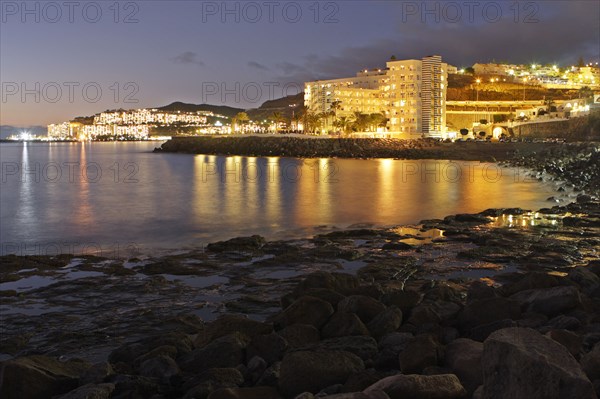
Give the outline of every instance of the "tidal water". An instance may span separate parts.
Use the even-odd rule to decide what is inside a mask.
[[[207,243],[239,236],[259,234],[271,239],[301,238],[341,228],[414,224],[424,219],[441,218],[454,213],[473,213],[496,207],[518,207],[535,210],[548,205],[547,198],[556,194],[554,185],[527,178],[524,170],[501,168],[494,164],[476,162],[336,159],[302,159],[271,157],[219,156],[151,153],[160,143],[133,143],[0,143],[2,171],[0,191],[0,230],[2,254],[37,255],[64,253],[125,257],[204,247]]]

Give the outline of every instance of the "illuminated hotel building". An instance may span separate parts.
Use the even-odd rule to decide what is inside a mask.
[[[419,60],[395,60],[387,62],[387,68],[369,71],[367,70],[359,72],[356,77],[330,80],[323,80],[305,83],[305,105],[310,111],[318,113],[331,112],[331,103],[339,101],[339,109],[335,111],[337,116],[351,116],[355,111],[367,114],[380,113],[388,118],[387,130],[391,135],[422,134],[429,136],[442,136],[446,129],[446,100],[448,67],[439,56],[430,56]]]

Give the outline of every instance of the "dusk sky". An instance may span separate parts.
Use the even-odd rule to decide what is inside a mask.
[[[124,1],[72,2],[3,2],[0,41],[0,76],[2,83],[0,124],[17,126],[42,125],[64,121],[76,116],[91,115],[107,109],[163,106],[174,101],[223,104],[244,108],[258,107],[263,101],[297,93],[306,80],[351,76],[361,69],[383,67],[392,54],[400,59],[439,54],[447,62],[460,67],[493,60],[517,63],[557,63],[563,66],[577,62],[580,57],[596,63],[600,58],[600,1],[583,1],[411,2],[392,1],[282,2]],[[127,95],[138,103],[126,102]],[[224,7],[233,12],[223,15]],[[24,87],[32,92],[23,96]],[[432,11],[424,16],[424,7]],[[36,99],[36,83],[40,92]],[[240,90],[235,94],[237,82]]]

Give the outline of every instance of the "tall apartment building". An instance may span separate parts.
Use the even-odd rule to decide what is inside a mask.
[[[330,112],[332,102],[340,101],[340,106],[336,116],[350,116],[355,112],[368,113],[381,113],[388,118],[387,130],[390,134],[401,136],[407,134],[421,134],[436,136],[444,134],[446,126],[446,99],[448,67],[439,56],[431,56],[418,60],[387,61],[387,68],[369,71],[361,71],[355,77],[311,82],[305,83],[305,104],[311,112]]]

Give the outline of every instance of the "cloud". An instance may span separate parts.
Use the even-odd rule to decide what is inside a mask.
[[[186,51],[173,58],[172,59],[173,62],[177,64],[192,64],[200,66],[204,66],[206,64],[205,63],[197,58],[198,54],[194,52],[188,51]]]
[[[253,68],[264,71],[268,71],[271,69],[266,66],[257,62],[253,61],[249,61],[247,65],[252,68]]]
[[[552,2],[537,2],[539,9],[528,24],[522,20],[530,14],[522,13],[520,22],[516,23],[509,7],[503,7],[504,17],[496,23],[479,15],[479,19],[468,21],[465,16],[458,24],[442,18],[437,22],[432,18],[423,23],[420,16],[402,22],[400,17],[394,36],[374,40],[365,45],[342,47],[335,53],[327,55],[308,54],[294,63],[288,62],[277,66],[283,73],[278,77],[281,82],[297,82],[353,76],[360,70],[368,68],[382,68],[393,54],[399,59],[419,59],[427,55],[438,54],[448,63],[458,66],[468,66],[477,62],[544,63],[557,63],[565,66],[577,62],[580,56],[585,60],[600,60],[600,22],[597,18],[600,12],[600,2],[574,1],[558,1]]]

